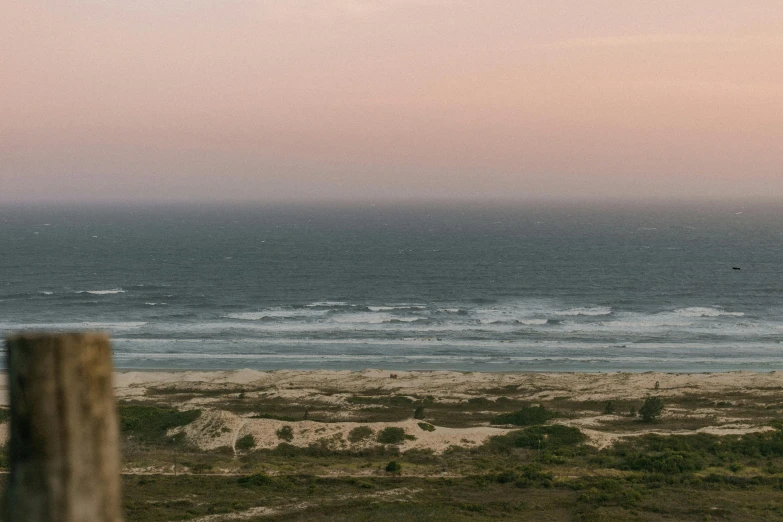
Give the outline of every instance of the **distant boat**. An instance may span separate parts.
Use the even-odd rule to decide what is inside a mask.
[[[738,271],[742,269],[739,267],[735,267],[737,266],[731,268],[734,270],[738,270]]]

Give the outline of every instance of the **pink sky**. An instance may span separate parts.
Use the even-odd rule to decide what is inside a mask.
[[[783,5],[779,0],[690,0],[495,1],[491,0],[135,0],[5,0],[0,19],[0,201],[61,200],[271,200],[451,198],[783,198]]]

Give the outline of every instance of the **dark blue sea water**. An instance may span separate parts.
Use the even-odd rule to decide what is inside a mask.
[[[782,370],[783,360],[783,205],[649,206],[506,205],[497,207],[462,205],[421,206],[273,207],[0,208],[0,335],[23,330],[106,330],[112,333],[118,368],[331,368],[447,369],[491,371],[649,371]]]

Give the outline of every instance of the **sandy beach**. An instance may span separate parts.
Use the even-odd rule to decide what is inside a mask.
[[[293,426],[290,444],[303,447],[319,442],[332,447],[358,449],[373,442],[348,443],[350,431],[363,424],[378,432],[391,425],[417,435],[401,444],[399,450],[424,449],[440,453],[452,446],[470,447],[484,443],[491,436],[506,433],[511,427],[491,425],[481,414],[501,409],[504,400],[533,405],[545,404],[566,414],[549,422],[578,427],[595,447],[603,448],[621,438],[648,433],[705,433],[734,435],[769,429],[765,416],[749,415],[749,410],[769,408],[778,405],[783,393],[783,372],[738,372],[693,374],[651,373],[492,373],[436,371],[395,372],[396,378],[387,371],[375,370],[353,371],[197,371],[124,371],[115,373],[115,389],[119,401],[165,403],[180,410],[198,409],[203,412],[196,421],[182,428],[189,442],[205,451],[227,446],[235,449],[237,440],[251,434],[258,449],[275,448],[280,442],[277,432],[285,425]],[[363,413],[384,397],[396,403],[412,404],[425,398],[430,404],[466,411],[463,421],[438,426],[438,417],[426,419],[437,429],[429,432],[419,428],[417,419],[367,422]],[[628,424],[623,410],[608,414],[601,407],[608,401],[639,404],[652,394],[667,402],[662,425]],[[321,413],[318,420],[258,418],[258,411],[236,408],[237,401],[280,405]],[[7,438],[7,425],[0,426],[0,439]],[[8,404],[4,385],[1,400]]]

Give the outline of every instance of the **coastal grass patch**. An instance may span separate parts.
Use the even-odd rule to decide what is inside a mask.
[[[655,421],[654,426],[656,429],[664,428],[668,430],[682,430],[693,431],[718,424],[716,416],[710,415],[698,415],[690,416],[685,412],[672,415],[671,411]],[[598,429],[622,433],[633,433],[642,430],[650,429],[650,424],[643,422],[643,420],[638,414],[634,416],[629,416],[627,411],[620,410],[615,412],[614,417],[598,419]]]
[[[531,425],[542,424],[558,416],[556,412],[549,410],[542,405],[536,406],[528,406],[513,412],[500,414],[496,416],[492,419],[491,424],[498,425],[530,426]]]
[[[351,430],[348,434],[348,440],[352,443],[358,443],[370,438],[374,432],[369,426],[357,426]]]
[[[172,436],[166,435],[169,429],[186,426],[196,420],[202,414],[200,409],[182,411],[174,408],[154,406],[143,404],[118,404],[121,433],[126,437],[130,437],[141,443],[152,444],[169,444],[182,442],[184,438],[178,435]]]
[[[576,447],[582,445],[588,438],[577,428],[555,424],[553,425],[532,426],[521,430],[512,431],[506,434],[490,437],[479,449],[484,451],[495,452],[507,452],[512,449],[519,448],[550,451]]]
[[[215,514],[245,515],[251,508],[265,508],[263,520],[327,521],[332,520],[361,521],[394,521],[402,519],[446,521],[519,520],[524,521],[557,520],[700,520],[756,521],[779,519],[783,513],[783,491],[766,485],[750,485],[740,488],[727,484],[697,484],[687,487],[648,483],[630,478],[596,477],[562,480],[537,465],[524,465],[486,474],[462,478],[424,478],[384,472],[376,477],[322,478],[301,474],[281,476],[254,474],[243,477],[141,476],[124,478],[126,516],[129,521],[152,522],[167,520],[185,520]]]

